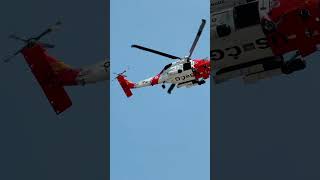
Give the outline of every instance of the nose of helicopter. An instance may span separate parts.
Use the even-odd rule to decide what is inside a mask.
[[[206,59],[197,59],[199,60],[194,60],[195,62],[194,68],[195,68],[202,78],[207,79],[210,75],[211,71],[210,60]]]
[[[299,50],[302,56],[306,56],[316,51],[317,50],[317,46],[320,42],[320,6],[319,0],[308,0],[304,1],[298,0],[281,0],[279,5],[270,10],[267,17],[262,18],[262,27],[266,36],[270,46],[275,55],[282,55],[290,51]]]

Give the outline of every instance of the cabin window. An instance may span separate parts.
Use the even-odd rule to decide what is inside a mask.
[[[164,69],[160,72],[162,72],[166,70],[172,66],[172,63],[168,64],[163,68]]]
[[[242,5],[238,6],[234,8],[234,17],[236,29],[240,29],[260,24],[259,6],[258,2],[252,2]]]

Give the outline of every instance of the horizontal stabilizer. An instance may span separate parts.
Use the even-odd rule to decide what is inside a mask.
[[[41,84],[41,86],[44,92],[53,108],[56,113],[59,114],[66,110],[67,109],[72,105],[72,103],[67,93],[63,87],[64,86],[51,86],[48,84]]]

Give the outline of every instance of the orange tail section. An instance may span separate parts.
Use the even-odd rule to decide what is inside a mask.
[[[59,114],[63,112],[71,106],[72,104],[71,100],[68,95],[64,88],[63,79],[59,76],[57,72],[62,72],[60,71],[68,69],[63,65],[59,66],[59,62],[45,53],[45,49],[40,46],[36,44],[32,47],[28,47],[22,50],[22,54],[24,55],[26,61],[31,69],[31,70],[41,87],[50,103],[57,114]],[[65,76],[64,74],[63,78],[70,76],[71,75]]]
[[[118,81],[126,95],[128,97],[132,96],[133,94],[131,90],[133,87],[134,89],[134,83],[133,83],[129,81],[124,77],[127,77],[123,75],[119,75],[116,77]]]

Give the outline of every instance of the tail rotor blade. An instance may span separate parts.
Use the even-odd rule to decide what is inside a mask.
[[[138,45],[135,45],[135,44],[130,47],[135,48],[146,51],[156,54],[172,59],[181,59],[181,58],[176,56],[165,53],[155,50],[148,48]]]
[[[202,22],[200,26],[194,41],[190,49],[188,58],[191,58],[193,52],[202,33],[203,30],[206,23],[206,20],[204,19],[202,19]]]
[[[15,57],[15,55],[11,55],[9,56],[4,58],[3,61],[5,63],[11,62],[10,61],[11,59]]]
[[[46,48],[54,48],[56,46],[48,43],[42,43],[42,42],[39,44]]]
[[[9,38],[17,40],[22,41],[26,43],[29,41],[25,39],[17,36],[13,34],[9,36]]]
[[[4,62],[6,63],[10,61],[24,49],[24,48],[29,46],[38,41],[44,36],[53,31],[57,30],[60,26],[62,24],[61,21],[57,21],[54,25],[50,27],[43,32],[41,34],[34,38],[26,39],[19,37],[13,34],[9,36],[9,38],[25,42],[27,44],[19,50],[13,54],[3,59]],[[47,48],[54,48],[55,46],[51,44],[46,43],[42,43],[40,42],[38,43]]]
[[[13,54],[3,59],[3,62],[8,63],[9,62],[17,55],[21,52],[23,48]]]
[[[13,54],[4,58],[3,61],[3,62],[7,63],[9,62],[16,56],[27,46],[29,45],[27,45],[25,46],[19,50],[17,51]],[[46,48],[53,48],[56,46],[51,44],[45,43],[38,43],[40,44]]]
[[[48,34],[53,31],[57,31],[55,30],[59,29],[60,25],[62,24],[61,21],[56,22],[53,26],[50,27],[46,30],[36,37],[34,39],[37,41],[40,39],[44,36]]]
[[[125,76],[126,78],[125,73],[128,71],[126,70],[122,71],[124,72],[118,73],[114,73],[113,71],[114,76],[115,75],[117,76],[111,80],[113,81],[119,77],[120,76]]]

